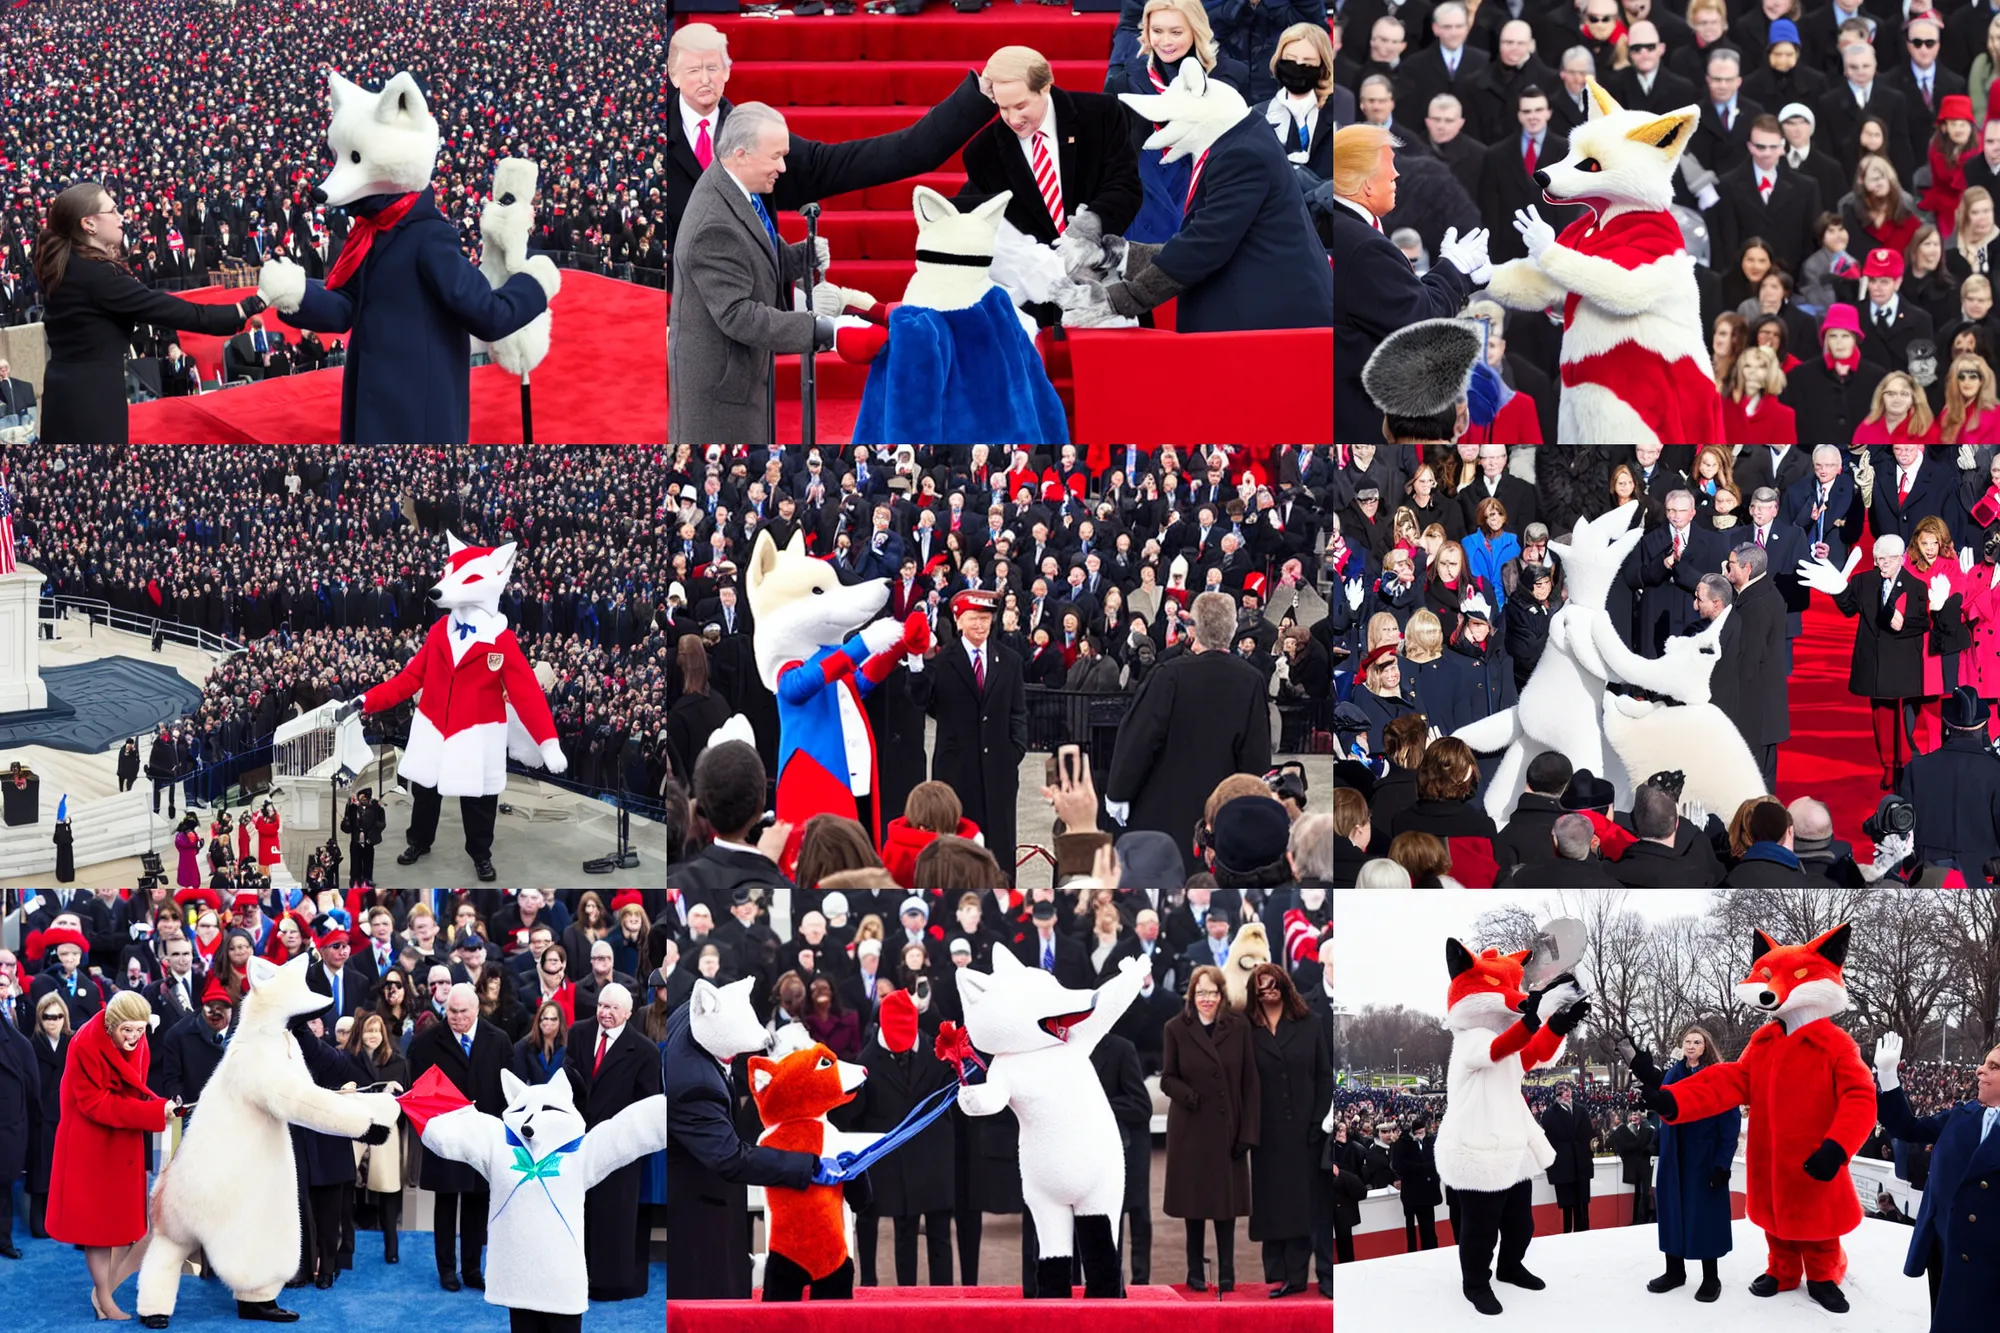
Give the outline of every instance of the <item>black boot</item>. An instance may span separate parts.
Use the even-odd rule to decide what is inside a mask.
[[[170,1322],[170,1316],[163,1314],[140,1315],[138,1321],[144,1327],[150,1329],[163,1329],[168,1327]]]
[[[383,1231],[384,1260],[386,1264],[399,1264],[399,1232],[391,1229]]]
[[[1647,1290],[1657,1294],[1669,1291],[1684,1285],[1687,1279],[1685,1260],[1679,1256],[1669,1254],[1666,1258],[1666,1270],[1662,1275],[1648,1282]]]
[[[299,1318],[298,1313],[280,1308],[275,1300],[269,1300],[258,1302],[249,1302],[237,1300],[237,1311],[239,1320],[270,1322],[296,1322]]]
[[[481,882],[494,882],[497,878],[497,871],[490,859],[484,859],[475,861],[474,865],[476,878]]]
[[[1040,1257],[1036,1268],[1037,1297],[1044,1299],[1069,1299],[1072,1294],[1073,1261],[1070,1256]]]
[[[1779,1290],[1777,1279],[1768,1273],[1761,1273],[1753,1280],[1749,1287],[1750,1293],[1756,1296],[1768,1298],[1776,1295]]]
[[[1703,1277],[1694,1298],[1700,1302],[1713,1302],[1718,1300],[1721,1288],[1717,1268],[1717,1261],[1712,1259],[1703,1259],[1702,1263]]]
[[[1495,1271],[1495,1279],[1530,1290],[1544,1290],[1547,1283],[1524,1268],[1519,1262],[1509,1265],[1503,1265]]]
[[[1083,1267],[1086,1298],[1118,1298],[1124,1295],[1119,1257],[1113,1220],[1109,1216],[1079,1216],[1075,1222],[1076,1243]]]
[[[1829,1281],[1807,1280],[1807,1291],[1812,1299],[1830,1312],[1845,1313],[1850,1309],[1849,1304],[1837,1284]]]
[[[1504,1310],[1489,1284],[1474,1285],[1468,1282],[1462,1289],[1464,1294],[1480,1313],[1487,1315],[1500,1315]]]
[[[398,865],[406,866],[415,864],[418,859],[429,854],[429,848],[418,848],[407,846],[396,858]]]

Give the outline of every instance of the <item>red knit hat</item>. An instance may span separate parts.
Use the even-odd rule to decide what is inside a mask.
[[[231,901],[232,908],[238,908],[261,905],[262,899],[260,894],[255,889],[243,888],[235,891]]]
[[[879,1007],[880,1041],[884,1048],[893,1053],[904,1053],[913,1049],[917,1040],[918,1019],[914,1000],[906,990],[897,990],[883,999]]]
[[[220,911],[222,906],[219,894],[211,888],[192,887],[178,890],[173,897],[177,905],[184,907],[199,905],[205,906],[212,910]]]
[[[643,897],[637,889],[626,889],[618,892],[613,898],[610,905],[611,914],[615,916],[621,913],[628,906],[638,906],[643,909]]]
[[[349,944],[349,933],[335,921],[330,928],[316,938],[316,945],[322,950],[337,944]]]
[[[89,941],[80,931],[69,927],[55,927],[41,933],[41,944],[45,954],[52,954],[57,947],[63,944],[72,944],[88,955],[90,948]]]
[[[225,985],[220,971],[214,971],[209,974],[208,980],[201,994],[200,1001],[204,1005],[217,1001],[233,1005],[235,1001]]]

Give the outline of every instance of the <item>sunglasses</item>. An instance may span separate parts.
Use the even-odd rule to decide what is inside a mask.
[[[1591,15],[1587,17],[1587,22],[1593,26],[1613,23],[1616,16],[1610,15]]]
[[[1650,51],[1659,49],[1661,43],[1654,42],[1636,43],[1628,42],[1628,52],[1637,52]]]
[[[1982,376],[1980,372],[1976,370],[1960,370],[1957,377],[1960,379],[1980,380]]]
[[[1908,38],[1907,42],[1910,47],[1922,49],[1933,48],[1939,46],[1939,40],[1934,38],[1928,39]]]

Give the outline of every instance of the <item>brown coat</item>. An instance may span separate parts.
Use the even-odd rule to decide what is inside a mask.
[[[1182,1015],[1165,1024],[1161,1088],[1170,1100],[1167,1131],[1167,1169],[1163,1207],[1169,1217],[1231,1220],[1251,1212],[1250,1173],[1247,1150],[1258,1145],[1261,1114],[1259,1080],[1246,1019],[1225,1010],[1219,1013],[1212,1029],[1205,1030],[1198,1019]]]

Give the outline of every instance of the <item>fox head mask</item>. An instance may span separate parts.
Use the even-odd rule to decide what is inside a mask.
[[[1562,160],[1544,165],[1533,174],[1549,202],[1587,205],[1600,213],[1616,205],[1634,205],[1664,211],[1673,199],[1673,173],[1698,123],[1698,108],[1690,106],[1662,114],[1624,110],[1594,79],[1587,82],[1588,120],[1569,137],[1568,153]]]

